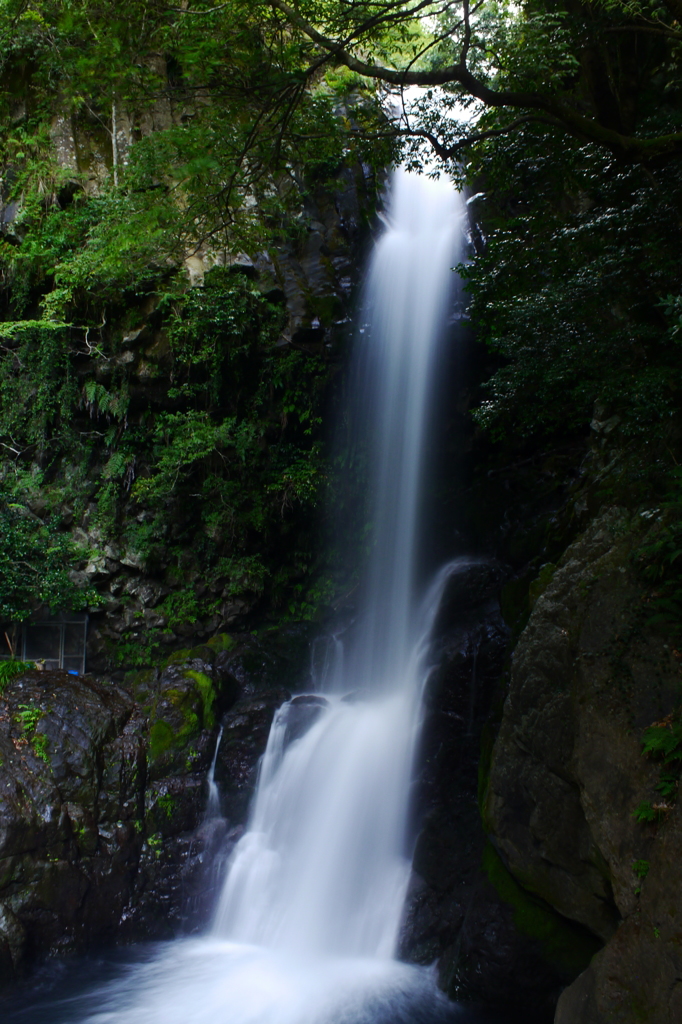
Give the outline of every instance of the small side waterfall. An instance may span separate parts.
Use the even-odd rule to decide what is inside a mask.
[[[399,963],[394,958],[409,870],[406,831],[411,771],[418,732],[429,636],[450,568],[442,569],[426,595],[419,595],[417,580],[421,491],[437,357],[463,237],[463,205],[446,180],[435,182],[399,171],[393,177],[385,231],[376,246],[369,271],[352,415],[371,450],[374,544],[356,642],[342,652],[335,637],[330,658],[312,656],[317,693],[296,697],[279,709],[272,726],[248,827],[233,852],[212,933],[206,938],[174,941],[117,983],[97,992],[97,1009],[84,1019],[101,1024],[425,1024],[452,1018],[456,1011],[438,991],[429,970]]]
[[[218,786],[215,780],[215,772],[217,760],[223,733],[223,726],[220,726],[213,756],[209,771],[207,777],[208,797],[205,818],[209,819],[217,817],[220,812],[220,796]]]

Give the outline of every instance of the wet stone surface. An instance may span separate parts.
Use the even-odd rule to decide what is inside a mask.
[[[166,938],[207,926],[230,850],[241,834],[273,716],[291,692],[273,680],[279,675],[306,677],[308,654],[306,640],[297,634],[292,645],[281,637],[267,660],[262,641],[250,637],[219,642],[179,654],[164,667],[132,674],[123,685],[61,672],[30,671],[9,681],[0,694],[0,985],[25,972],[43,956],[123,939]],[[215,776],[224,796],[220,816],[206,821],[207,791],[206,775],[214,755],[220,722],[224,727]]]

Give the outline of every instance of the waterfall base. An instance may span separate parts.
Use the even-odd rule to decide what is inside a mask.
[[[110,1024],[257,1024],[441,1024],[482,1021],[452,1003],[437,989],[432,971],[387,959],[333,958],[296,958],[257,947],[208,938],[181,940],[163,945],[133,947],[109,960],[89,964],[87,971],[70,972],[69,977],[79,974],[81,989],[75,991],[72,979],[67,990],[58,984],[41,997],[35,987],[30,998],[24,991],[14,1006],[2,1007],[3,1024]]]

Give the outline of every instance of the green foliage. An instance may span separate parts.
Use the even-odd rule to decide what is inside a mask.
[[[291,606],[290,580],[298,587],[293,603],[310,615],[316,600],[307,593],[317,570],[313,516],[325,478],[321,439],[322,409],[331,370],[325,350],[298,350],[280,341],[287,314],[280,300],[266,299],[231,261],[236,252],[260,252],[275,240],[297,247],[306,237],[305,190],[336,187],[336,175],[358,160],[377,168],[389,163],[394,144],[340,131],[342,125],[359,127],[381,118],[378,96],[344,71],[310,70],[311,45],[301,37],[281,32],[280,20],[267,5],[236,0],[195,16],[133,0],[124,13],[111,1],[6,0],[0,4],[0,160],[3,202],[12,211],[0,239],[0,473],[3,491],[0,507],[0,614],[20,619],[45,602],[53,608],[83,608],[99,600],[80,575],[87,553],[69,542],[70,525],[84,524],[99,545],[116,544],[177,593],[160,609],[169,626],[151,632],[132,628],[113,656],[119,663],[144,665],[159,657],[169,631],[242,596]],[[185,260],[195,253],[216,264],[198,288],[187,289]],[[140,409],[141,381],[156,381],[153,402]],[[187,594],[198,578],[211,591],[199,604]],[[318,314],[327,326],[338,313],[321,299]],[[183,116],[167,118],[166,103]],[[127,343],[144,328],[144,341]]]
[[[660,764],[659,779],[656,788],[660,794],[659,803],[642,802],[633,813],[636,820],[644,824],[657,824],[664,820],[678,796],[680,779],[682,775],[682,709],[678,708],[665,719],[645,729],[642,738],[642,753]]]
[[[662,812],[654,808],[650,802],[641,802],[633,813],[633,815],[638,822],[643,823],[651,823],[660,821],[662,817]]]
[[[165,793],[160,796],[157,801],[158,806],[168,819],[172,819],[174,813],[176,808],[176,803],[173,797],[170,793]]]
[[[23,738],[29,740],[36,756],[50,766],[49,747],[48,735],[36,733],[36,728],[44,713],[42,709],[32,705],[20,704],[17,716],[18,721],[22,729]]]
[[[42,449],[49,445],[59,420],[68,416],[77,398],[77,387],[74,377],[68,337],[64,331],[34,328],[20,331],[5,347],[5,356],[0,362],[0,434],[14,440],[15,452],[17,443],[23,446],[35,445]]]
[[[14,658],[0,660],[0,696],[13,679],[27,671],[35,668],[34,662],[25,662]]]
[[[20,704],[17,718],[21,725],[24,733],[26,735],[34,732],[39,721],[43,714],[42,710],[32,705]]]
[[[651,755],[662,760],[665,765],[682,760],[682,718],[678,717],[673,717],[665,723],[652,726],[645,730],[643,738],[643,753]]]
[[[146,838],[146,843],[156,860],[161,857],[163,846],[163,837],[158,833],[156,833]]]
[[[180,625],[195,624],[201,613],[198,600],[194,590],[172,592],[158,607],[159,612],[166,618],[168,627],[173,629]]]
[[[661,796],[661,803],[657,805],[641,804],[634,814],[638,821],[649,822],[656,820],[668,811],[678,795],[680,778],[682,774],[682,709],[678,708],[662,721],[645,729],[642,740],[642,753],[660,764],[659,780],[656,787]]]
[[[227,597],[264,592],[268,579],[281,579],[266,562],[274,555],[279,572],[283,550],[279,541],[290,520],[309,515],[316,505],[322,477],[322,455],[318,437],[328,366],[322,358],[277,347],[284,311],[261,296],[242,276],[218,267],[207,275],[205,288],[167,296],[160,308],[170,341],[172,365],[166,401],[179,409],[147,413],[141,423],[129,421],[130,377],[123,372],[106,385],[93,376],[77,387],[73,367],[80,354],[69,332],[31,328],[20,331],[6,359],[0,355],[0,431],[22,465],[41,450],[52,481],[45,491],[42,473],[14,469],[5,479],[6,501],[0,510],[2,520],[0,614],[21,618],[42,601],[56,608],[79,608],[98,603],[96,592],[73,582],[72,571],[85,556],[61,529],[61,509],[96,500],[98,524],[105,538],[131,549],[151,570],[164,563],[176,587],[189,563]],[[171,595],[161,610],[171,627],[196,620],[199,613],[210,614],[210,601],[198,606],[188,590]],[[116,657],[147,665],[160,651],[156,636],[145,636],[141,652],[133,642]],[[112,341],[100,337],[93,355],[102,366],[110,359]],[[102,468],[93,494],[93,462]],[[40,494],[41,518],[29,510]]]
[[[633,866],[632,866],[634,874],[639,878],[643,880],[647,875],[650,868],[650,863],[646,860],[640,859],[633,862]]]
[[[476,414],[477,421],[497,439],[585,432],[596,404],[621,417],[620,435],[649,439],[666,437],[674,410],[679,351],[665,336],[659,302],[675,283],[678,263],[678,225],[670,213],[682,200],[682,172],[677,164],[657,170],[655,182],[640,168],[626,168],[595,151],[531,126],[520,130],[511,141],[490,143],[477,157],[474,167],[487,192],[478,205],[487,246],[464,271],[472,297],[471,314],[482,341],[499,354],[499,367],[486,386],[486,394]]]
[[[31,739],[31,744],[36,755],[39,758],[47,765],[51,765],[51,762],[49,754],[49,741],[47,735],[43,734],[34,734]]]
[[[128,669],[141,669],[158,664],[162,658],[164,649],[164,641],[169,637],[162,630],[148,630],[140,637],[135,630],[124,631],[122,640],[115,645],[109,652],[109,660],[114,667],[122,667]]]
[[[70,570],[82,561],[84,554],[65,532],[60,531],[58,517],[48,517],[43,520],[31,512],[27,506],[10,501],[0,492],[0,617],[19,619],[26,618],[37,604],[44,604],[54,611],[65,609],[79,610],[91,605],[97,606],[102,598],[90,587],[80,587],[71,579]]]

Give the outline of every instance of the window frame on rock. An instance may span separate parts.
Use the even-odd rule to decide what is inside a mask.
[[[86,666],[88,615],[82,612],[68,612],[55,615],[47,615],[20,622],[0,623],[0,639],[4,639],[4,649],[0,655],[0,661],[14,658],[43,665],[47,669],[57,669],[84,674]]]

